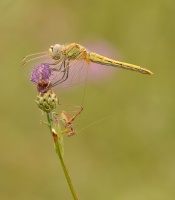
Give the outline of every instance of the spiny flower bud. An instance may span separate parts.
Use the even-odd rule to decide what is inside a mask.
[[[48,91],[44,93],[40,93],[38,94],[36,102],[39,108],[45,112],[50,112],[57,107],[58,103],[58,100],[54,92],[50,89]]]

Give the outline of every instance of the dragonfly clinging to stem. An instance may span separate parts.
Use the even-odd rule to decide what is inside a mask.
[[[58,44],[56,44],[50,47],[49,51],[33,54],[26,56],[23,60],[23,65],[21,66],[24,66],[31,62],[31,61],[35,61],[41,64],[42,64],[46,63],[50,65],[54,75],[53,74],[52,80],[53,78],[52,86],[65,84],[65,85],[69,86],[73,85],[83,79],[84,75],[84,70],[82,69],[86,69],[88,68],[84,66],[88,66],[91,62],[96,63],[102,65],[110,66],[125,69],[135,71],[144,74],[152,75],[153,73],[149,70],[136,65],[131,64],[114,60],[98,54],[93,52],[88,51],[86,48],[80,45],[75,43],[71,43],[71,44],[62,45]]]

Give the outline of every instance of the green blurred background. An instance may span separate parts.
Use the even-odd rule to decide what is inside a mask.
[[[175,5],[173,0],[134,1],[100,0],[90,1],[70,0],[65,1],[17,0],[0,0],[0,54],[1,74],[0,149],[0,200],[22,200],[73,199],[69,190],[58,159],[54,151],[52,139],[47,127],[38,123],[44,118],[35,105],[36,89],[25,77],[21,65],[21,59],[28,54],[47,50],[50,45],[57,43],[61,44],[75,42],[84,45],[90,42],[103,41],[113,48],[119,54],[123,61],[146,67],[154,72],[154,76],[149,76],[124,70],[117,70],[114,75],[99,83],[91,83],[87,85],[84,102],[84,113],[75,122],[75,127],[82,128],[91,123],[109,116],[109,118],[86,128],[74,137],[69,138],[65,137],[65,159],[80,199],[87,200],[92,199],[109,200],[175,200],[175,158],[174,87],[174,66],[175,60],[174,56],[175,32]],[[74,103],[78,105],[82,99],[82,87],[68,92],[55,90],[62,103]]]

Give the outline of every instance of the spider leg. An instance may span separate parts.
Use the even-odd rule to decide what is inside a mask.
[[[82,110],[83,112],[83,107],[80,107],[80,110],[70,119],[69,120],[67,123],[68,125],[71,124],[72,124],[72,123],[76,118],[80,113],[81,115]]]

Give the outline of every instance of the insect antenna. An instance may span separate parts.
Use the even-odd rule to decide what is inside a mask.
[[[32,58],[26,61],[22,64],[22,67],[24,67],[28,62],[36,60],[47,56],[49,55],[47,54],[45,55],[44,55],[34,58]],[[25,60],[24,58],[23,61]],[[35,55],[36,55],[36,54],[35,53]]]
[[[37,53],[31,54],[30,54],[26,56],[22,59],[22,62],[26,60],[28,58],[33,56],[40,55],[48,53],[48,51],[46,51],[44,52]]]

